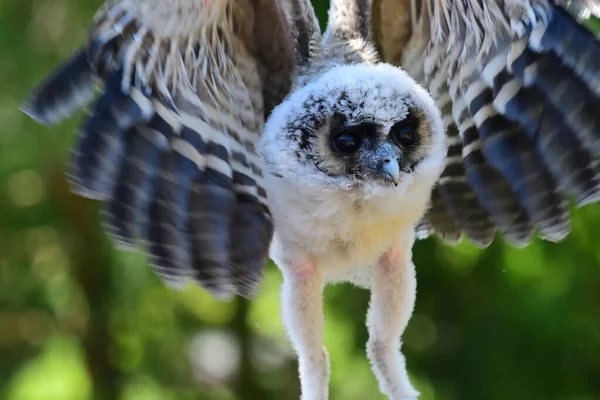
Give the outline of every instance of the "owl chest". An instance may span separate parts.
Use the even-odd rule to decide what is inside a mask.
[[[306,223],[302,241],[306,244],[305,251],[312,255],[321,267],[333,271],[345,270],[369,266],[376,262],[402,233],[406,229],[412,229],[409,222],[403,215],[389,212],[386,204],[365,204],[359,205],[341,201],[337,203],[338,207],[332,209],[315,205],[304,213]]]
[[[329,238],[327,252],[329,260],[325,264],[331,265],[335,269],[343,268],[342,269],[366,266],[373,264],[391,247],[393,243],[398,237],[403,228],[402,220],[375,221],[358,221],[350,226],[347,230],[341,230],[335,235]]]

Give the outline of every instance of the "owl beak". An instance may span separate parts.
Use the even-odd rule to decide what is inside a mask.
[[[379,165],[378,171],[381,176],[385,179],[393,182],[395,186],[398,186],[400,179],[400,168],[399,163],[397,158],[393,157],[389,157],[382,160]]]
[[[398,186],[401,178],[400,159],[401,154],[400,154],[398,149],[392,144],[388,142],[378,143],[378,146],[373,150],[365,152],[366,158],[363,162],[364,162],[365,167],[374,173],[375,177],[382,179],[388,183],[392,183],[396,186]]]

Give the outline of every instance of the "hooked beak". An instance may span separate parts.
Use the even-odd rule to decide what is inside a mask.
[[[395,186],[398,186],[400,179],[400,168],[399,163],[397,158],[386,158],[381,160],[379,166],[377,170],[381,176],[385,179],[393,182]]]
[[[397,148],[390,143],[385,142],[380,144],[380,146],[370,153],[370,157],[366,163],[367,167],[386,181],[393,183],[396,187],[400,182],[400,163],[399,165],[400,154]]]

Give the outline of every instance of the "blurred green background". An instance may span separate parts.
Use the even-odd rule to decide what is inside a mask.
[[[97,204],[70,194],[63,177],[69,147],[80,118],[75,118],[49,130],[36,124],[17,109],[29,90],[86,38],[86,27],[101,0],[0,0],[0,281],[0,399],[15,400],[297,399],[299,391],[295,360],[280,323],[278,309],[279,271],[270,264],[259,298],[254,301],[217,302],[197,286],[180,293],[167,288],[152,274],[141,255],[116,251],[100,229]],[[562,244],[536,242],[525,250],[517,250],[497,242],[483,252],[465,243],[453,249],[433,239],[417,243],[415,251],[419,287],[416,310],[403,340],[412,380],[423,394],[422,400],[523,399],[600,400],[600,223],[600,205],[574,211],[573,232]],[[332,360],[331,399],[382,399],[363,352],[367,336],[364,324],[368,293],[342,284],[326,289],[326,341]],[[327,0],[315,1],[322,23],[326,16]]]

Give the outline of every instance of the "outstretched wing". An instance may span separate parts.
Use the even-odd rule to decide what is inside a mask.
[[[35,90],[23,110],[44,124],[54,124],[95,99],[94,85],[98,84],[102,91],[82,127],[72,160],[69,179],[78,194],[103,201],[107,230],[116,241],[130,249],[143,244],[157,272],[169,282],[179,285],[193,278],[214,294],[252,296],[260,282],[273,230],[255,144],[262,130],[265,118],[289,91],[294,58],[293,40],[286,15],[277,0],[107,0],[94,19],[87,43]]]
[[[431,208],[418,228],[423,237],[435,232],[448,241],[458,241],[463,234],[474,243],[483,247],[491,243],[496,232],[501,232],[508,241],[520,247],[528,244],[535,233],[545,239],[556,241],[565,237],[570,231],[569,199],[579,206],[600,200],[600,112],[600,42],[563,5],[551,0],[411,0],[374,0],[373,18],[375,40],[385,60],[402,67],[429,90],[442,111],[447,130],[448,153],[444,172],[433,191]],[[598,2],[588,0],[568,1],[580,15],[598,11]]]

